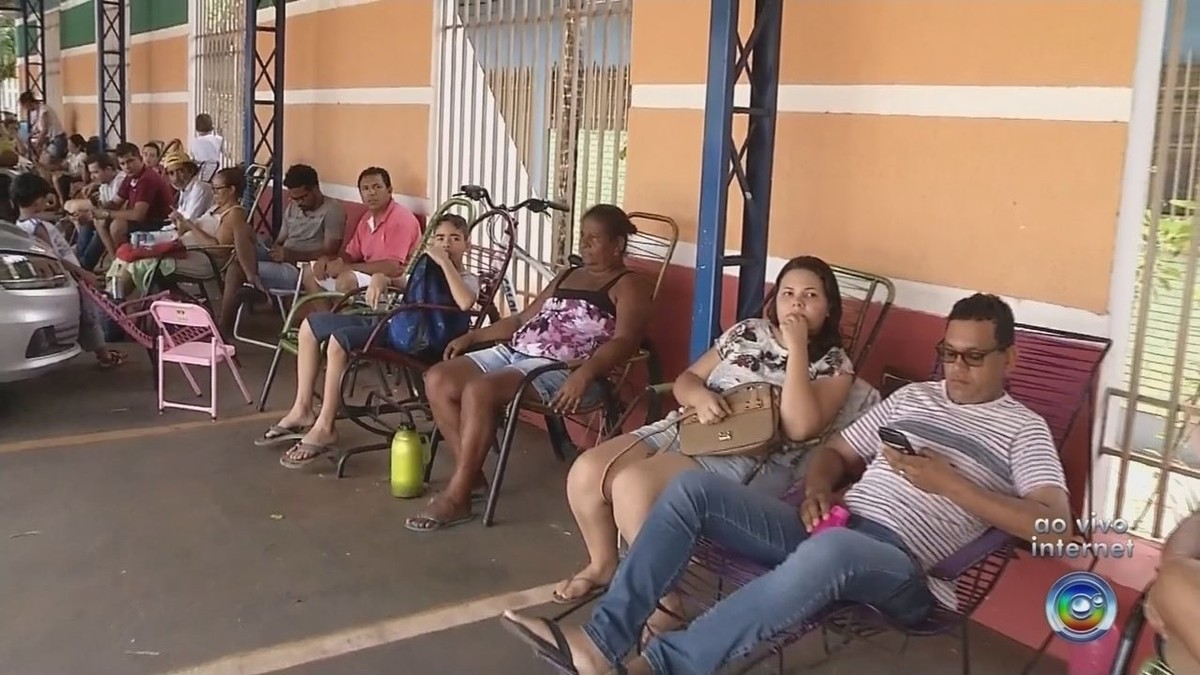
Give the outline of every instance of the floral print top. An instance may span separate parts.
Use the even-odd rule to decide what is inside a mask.
[[[563,289],[562,284],[577,270],[571,270],[559,283],[551,297],[547,299],[538,313],[513,334],[511,348],[522,355],[564,361],[590,358],[600,346],[612,339],[616,328],[616,308],[609,295],[611,288],[630,271],[618,275],[600,288],[595,290]]]
[[[708,376],[706,384],[709,389],[721,393],[740,385],[755,382],[766,382],[776,386],[783,386],[785,379],[788,350],[775,339],[770,322],[761,318],[751,318],[738,323],[724,333],[716,342],[717,352],[721,360]],[[809,365],[809,379],[847,374],[853,376],[854,370],[850,359],[841,347],[835,347]]]

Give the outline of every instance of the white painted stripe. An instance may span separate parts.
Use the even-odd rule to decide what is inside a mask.
[[[379,87],[375,88],[287,90],[284,99],[286,105],[429,105],[432,101],[432,87]],[[131,95],[131,103],[187,103],[190,99],[190,92],[149,92],[135,93]],[[64,103],[95,104],[97,100],[96,95],[64,96]],[[261,91],[260,96],[267,97],[269,93]]]
[[[1045,87],[989,86],[887,85],[779,85],[778,110],[784,112],[1039,120],[1101,122],[1125,122],[1129,120],[1132,103],[1132,89],[1128,87]],[[706,84],[643,85],[632,86],[631,104],[633,108],[705,110]],[[749,85],[739,85],[735,90],[735,105],[749,105]]]
[[[130,42],[133,44],[138,44],[175,38],[184,37],[190,35],[190,27],[186,24],[130,35]]]
[[[131,94],[129,102],[133,104],[175,104],[188,103],[190,95],[188,92],[143,92]],[[98,101],[97,95],[74,95],[62,97],[65,104],[96,105]]]
[[[60,49],[60,57],[65,58],[94,53],[96,50],[94,42],[87,44],[68,48]]]
[[[1033,300],[1002,296],[1010,305],[1018,322],[1106,337],[1110,330],[1107,314],[1098,314],[1085,310]],[[956,301],[978,291],[986,292],[990,289],[964,289],[915,281],[891,278],[896,290],[895,306],[938,316],[946,316]],[[696,244],[689,242],[679,242],[672,257],[672,264],[693,269],[696,264]],[[767,280],[774,280],[788,259],[773,256],[768,259],[766,275]],[[739,275],[737,268],[730,268],[725,275],[735,278]],[[726,255],[738,255],[737,251],[729,250]],[[837,260],[827,261],[836,264]]]
[[[545,603],[549,600],[554,583],[535,588],[436,608],[416,614],[387,620],[373,624],[233,655],[193,667],[173,671],[173,675],[222,675],[234,673],[241,675],[256,675],[274,672],[367,649],[482,621],[496,618],[506,609],[518,610]]]
[[[295,105],[431,105],[433,98],[433,87],[383,87],[361,88],[299,89],[284,90],[284,104]],[[270,92],[261,92],[258,96],[265,98],[270,96]]]

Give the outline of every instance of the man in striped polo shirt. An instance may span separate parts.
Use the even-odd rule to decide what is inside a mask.
[[[804,480],[807,498],[799,509],[702,470],[680,475],[660,497],[587,625],[566,630],[546,620],[505,612],[505,625],[546,657],[583,675],[613,672],[638,641],[643,625],[686,568],[695,542],[701,536],[774,569],[729,596],[685,628],[658,636],[625,667],[629,673],[714,673],[723,663],[746,655],[762,641],[813,616],[834,601],[869,602],[903,623],[920,622],[938,604],[955,607],[952,585],[924,578],[927,570],[993,526],[1030,540],[1037,518],[1071,520],[1062,467],[1045,420],[1004,393],[1005,376],[1015,363],[1013,312],[1002,299],[978,293],[955,304],[938,348],[946,380],[909,385],[893,394],[813,453]],[[843,499],[851,515],[846,527],[809,534],[830,511],[836,487],[861,475]],[[878,431],[885,426],[905,435],[917,453],[912,456],[882,445]]]

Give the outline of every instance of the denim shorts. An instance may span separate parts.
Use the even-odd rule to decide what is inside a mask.
[[[311,331],[319,343],[323,343],[332,338],[347,352],[362,349],[366,344],[378,321],[378,317],[361,315],[326,312],[311,314],[306,320]]]
[[[803,467],[808,453],[795,465],[772,458],[760,463],[759,459],[746,456],[713,456],[692,458],[696,463],[709,472],[749,486],[760,492],[776,497],[782,496],[803,474]],[[678,430],[679,411],[672,411],[666,418],[634,430],[630,434],[649,447],[650,455],[666,452],[681,452]]]
[[[301,274],[299,267],[293,264],[269,260],[269,249],[260,241],[256,248],[258,264],[257,268],[260,280],[264,287],[269,290],[286,291],[296,289]]]
[[[527,374],[541,367],[559,363],[560,361],[548,358],[527,356],[513,350],[504,344],[465,354],[482,372],[487,373],[508,369]],[[531,385],[544,403],[550,403],[569,375],[569,370],[562,369],[543,373],[533,380]],[[594,382],[589,385],[581,402],[581,407],[588,408],[599,404],[603,399],[603,389]]]

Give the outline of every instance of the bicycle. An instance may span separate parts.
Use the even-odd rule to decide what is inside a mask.
[[[535,198],[528,198],[512,206],[495,203],[487,189],[477,185],[462,185],[456,195],[483,204],[487,210],[478,216],[475,222],[480,223],[489,218],[500,217],[515,228],[517,222],[514,216],[517,212],[527,209],[533,213],[544,213],[549,210],[567,213],[571,210],[570,206],[557,202]],[[549,265],[534,257],[514,241],[512,245],[512,253],[517,260],[525,263],[547,282],[553,280],[557,274]],[[518,310],[515,293],[513,289],[515,284],[506,277],[499,280],[506,305],[511,313],[515,314]],[[513,274],[511,267],[508,274]],[[572,260],[573,265],[578,261]]]

